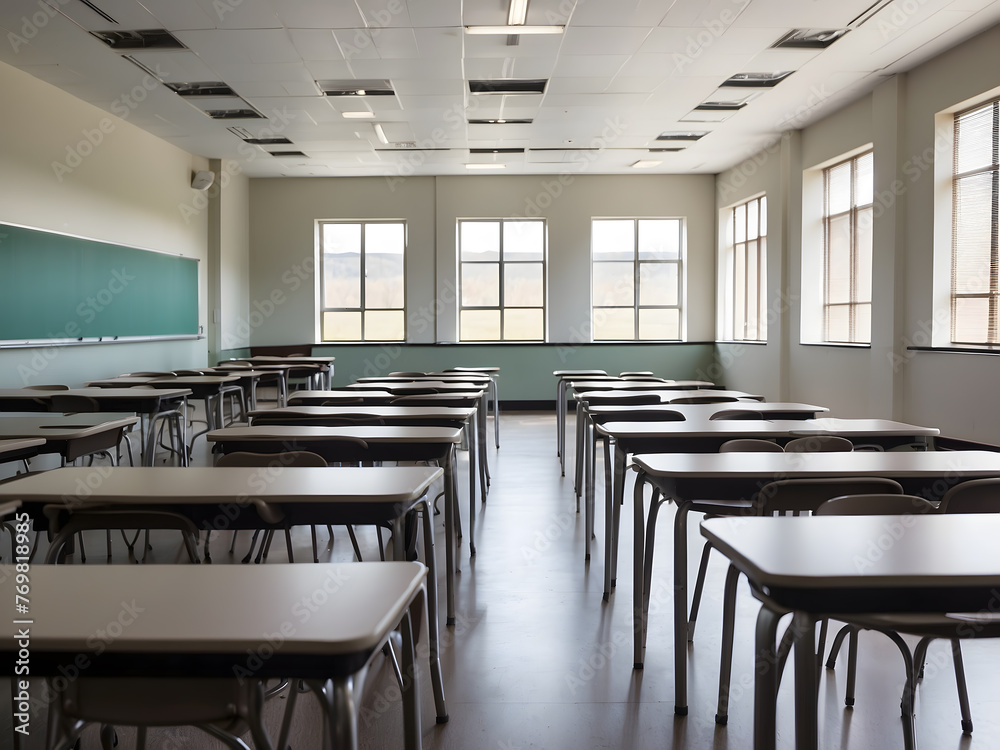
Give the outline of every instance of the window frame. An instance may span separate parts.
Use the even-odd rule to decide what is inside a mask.
[[[406,342],[407,338],[407,317],[406,312],[407,290],[408,225],[406,219],[325,219],[316,221],[317,233],[317,245],[319,260],[317,316],[319,340],[323,343],[350,344],[390,343]],[[401,225],[403,229],[402,276],[402,306],[398,308],[369,307],[365,306],[366,298],[366,227],[370,225],[394,225]],[[359,305],[355,307],[326,306],[326,282],[324,240],[324,228],[328,225],[361,225],[360,260],[360,276]],[[365,339],[366,312],[398,312],[403,314],[403,326],[402,337],[398,339]],[[340,339],[326,338],[326,331],[324,325],[324,314],[328,312],[359,312],[361,321],[361,337],[356,339]]]
[[[458,218],[456,226],[456,239],[458,272],[457,315],[457,343],[546,343],[548,339],[548,226],[546,218],[516,217],[470,218]],[[505,265],[527,265],[540,263],[542,268],[542,302],[540,306],[521,306],[505,305]],[[509,260],[505,259],[504,238],[504,224],[509,222],[516,223],[538,222],[542,227],[542,260]],[[466,265],[496,265],[498,270],[498,305],[464,305],[462,292],[464,271]],[[492,223],[498,225],[499,241],[499,256],[497,260],[462,260],[462,226],[467,223]],[[464,339],[462,331],[462,314],[464,310],[483,311],[497,310],[500,318],[499,339]],[[542,318],[542,326],[541,337],[536,339],[519,339],[505,338],[506,310],[541,310]]]
[[[590,264],[591,276],[591,341],[596,342],[675,342],[684,340],[684,288],[686,221],[684,217],[671,216],[609,217],[591,217],[591,260]],[[631,306],[621,305],[596,305],[593,297],[594,272],[598,263],[621,263],[630,261],[633,265],[633,300]],[[632,221],[634,225],[633,238],[633,252],[631,261],[618,260],[612,261],[594,260],[594,223],[602,221]],[[675,264],[677,269],[677,303],[673,305],[644,305],[640,303],[641,264]],[[640,221],[677,221],[678,258],[674,259],[661,259],[639,260],[639,225]],[[640,338],[640,310],[666,309],[678,311],[678,337],[667,339]],[[595,335],[596,328],[595,318],[599,310],[622,310],[631,308],[633,312],[633,337],[629,339],[598,339]]]
[[[723,340],[755,343],[767,342],[767,234],[766,229],[767,193],[761,193],[724,209],[725,243],[725,271],[728,275],[725,285],[725,309],[719,311],[723,317]],[[757,241],[757,284],[751,296],[748,276],[744,271],[742,325],[740,325],[740,312],[736,306],[738,280],[736,270],[737,253],[742,245],[743,267],[747,266],[749,247],[752,241]],[[748,318],[747,314],[751,297],[756,298],[757,316],[755,337],[748,337],[746,332]],[[745,231],[743,241],[736,242],[737,210],[744,208]],[[756,205],[758,230],[754,238],[749,236],[749,213],[751,205]],[[766,231],[759,231],[763,225]]]
[[[983,348],[991,350],[1000,345],[1000,238],[998,234],[1000,230],[1000,98],[993,98],[959,110],[952,115],[952,161],[950,169],[951,231],[949,258],[948,302],[950,317],[948,329],[948,339],[950,344],[961,347]],[[983,174],[991,174],[991,222],[990,275],[988,289],[984,292],[956,292],[957,277],[955,271],[959,254],[959,242],[957,222],[959,202],[958,187],[961,180]],[[960,118],[985,109],[992,109],[991,165],[958,173],[959,147],[959,128]],[[956,326],[958,317],[956,308],[960,299],[987,299],[986,341],[957,341]]]
[[[874,207],[874,188],[872,192],[872,202],[858,205],[856,191],[857,162],[870,154],[874,161],[874,148],[868,148],[860,152],[836,161],[822,169],[822,184],[823,202],[821,219],[823,244],[822,267],[823,271],[822,332],[822,343],[837,345],[871,345],[871,314],[873,291],[869,289],[868,302],[858,301],[858,237],[859,215],[862,211],[869,211],[873,221]],[[850,245],[849,274],[849,301],[832,303],[829,300],[830,276],[830,238],[832,221],[846,216],[849,221]],[[847,210],[831,214],[829,210],[830,194],[830,180],[833,170],[845,164],[850,164],[850,204]],[[846,340],[833,339],[830,334],[830,310],[834,308],[848,307],[848,336]],[[858,338],[856,329],[858,308],[866,305],[869,310],[869,325],[866,338]],[[873,268],[873,257],[868,264]]]

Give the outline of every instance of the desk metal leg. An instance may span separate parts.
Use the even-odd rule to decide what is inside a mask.
[[[585,560],[589,561],[590,557],[591,540],[593,535],[594,523],[594,449],[593,426],[589,419],[585,417],[584,434],[585,445],[584,468],[585,472],[584,489],[585,535]]]
[[[478,438],[485,447],[488,443],[487,428],[488,397],[486,391],[484,391],[479,403],[478,410],[479,423],[478,428]],[[487,491],[490,484],[490,475],[487,452],[482,453],[483,461],[483,467],[485,474],[485,491]]]
[[[817,750],[818,742],[818,729],[817,710],[818,688],[816,675],[817,663],[815,648],[814,620],[811,615],[801,612],[794,612],[792,622],[794,638],[795,680],[795,733],[797,750]]]
[[[689,504],[678,499],[674,523],[674,634],[675,684],[675,715],[688,715],[687,699],[687,679],[686,666],[688,621],[687,598],[687,520]]]
[[[429,647],[428,663],[434,695],[437,723],[446,723],[449,717],[446,706],[439,652],[438,596],[437,589],[436,559],[434,545],[434,536],[433,513],[431,504],[425,497],[422,503],[424,557],[428,570],[425,605],[427,614]]]
[[[624,450],[621,450],[615,440],[614,449],[613,493],[613,527],[611,565],[611,588],[616,586],[619,547],[619,536],[621,511],[624,503],[624,497],[627,455]]]
[[[579,501],[583,491],[583,482],[584,444],[584,435],[583,431],[584,423],[583,403],[577,400],[575,414],[575,443],[576,447],[574,459],[574,485],[577,501],[577,510],[579,510]]]
[[[756,626],[755,644],[755,687],[754,710],[754,750],[775,750],[776,740],[776,700],[779,681],[775,652],[775,641],[781,614],[773,611],[767,605],[763,605],[758,615]]]
[[[645,479],[645,472],[640,470],[637,474],[633,496],[634,504],[634,538],[633,561],[633,621],[634,669],[643,669],[645,627],[646,623],[643,615],[643,570],[645,531],[644,524],[644,511],[643,490]]]
[[[558,384],[557,389],[557,442],[560,464],[561,476],[565,476],[566,452],[566,425],[567,413],[566,400],[567,386],[566,381],[561,379]]]
[[[487,497],[487,478],[486,473],[488,445],[483,433],[480,429],[478,423],[478,410],[473,416],[474,423],[470,425],[470,433],[474,435],[476,444],[475,448],[478,459],[478,466],[481,502],[485,504]]]
[[[476,494],[476,476],[477,470],[476,453],[482,436],[480,435],[478,414],[474,414],[472,418],[475,429],[475,435],[468,435],[469,473],[469,534],[470,556],[476,555],[475,538]]]
[[[421,715],[419,682],[416,678],[415,665],[415,650],[414,637],[409,607],[404,612],[400,625],[402,637],[402,693],[404,728],[404,750],[421,750]]]
[[[613,538],[616,533],[614,513],[615,503],[614,481],[611,475],[612,452],[610,436],[605,436],[604,443],[604,460],[606,480],[605,485],[605,528],[604,551],[604,582],[603,601],[609,601],[612,584],[612,564],[614,543]]]
[[[453,471],[454,457],[454,447],[449,447],[442,461],[444,473],[446,569],[446,624],[452,627],[455,623],[455,578],[456,570],[455,547],[455,510],[456,496],[455,479]]]
[[[497,381],[495,377],[491,377],[490,388],[493,394],[495,446],[499,450],[499,408],[498,385]]]

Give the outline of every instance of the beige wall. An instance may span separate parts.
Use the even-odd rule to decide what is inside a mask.
[[[191,170],[207,168],[208,161],[186,153],[120,119],[6,65],[0,63],[0,91],[4,92],[3,138],[0,142],[0,221],[194,257],[206,265],[206,212],[187,213],[182,209],[192,201]],[[13,349],[0,349],[0,388],[52,382],[74,384],[131,370],[167,369],[203,365],[207,353],[205,340]],[[200,268],[200,324],[205,325],[206,283],[205,268]],[[85,154],[78,164],[72,153]]]

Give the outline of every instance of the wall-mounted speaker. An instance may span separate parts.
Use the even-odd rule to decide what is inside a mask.
[[[214,184],[215,178],[215,174],[211,171],[202,170],[194,172],[190,186],[194,189],[202,191],[206,190]]]

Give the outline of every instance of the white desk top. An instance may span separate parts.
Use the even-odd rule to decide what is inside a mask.
[[[482,393],[485,389],[485,383],[482,389],[475,388],[473,384],[464,382],[435,380],[427,381],[413,381],[409,380],[399,381],[391,381],[383,379],[369,382],[356,382],[345,387],[351,391],[385,390],[395,394],[404,394],[408,390],[432,388],[443,392],[462,391]]]
[[[272,467],[66,467],[27,475],[0,485],[0,501],[17,500],[27,503],[43,503],[80,502],[170,505],[260,501],[266,503],[354,502],[388,503],[411,502],[422,497],[430,485],[442,475],[441,468],[416,466],[388,467],[286,467],[281,464],[281,454],[275,454]],[[101,481],[97,488],[90,487],[96,472]],[[82,488],[87,492],[78,498]]]
[[[662,389],[666,390],[710,388],[715,384],[707,381],[691,380],[669,380],[654,378],[627,380],[610,378],[606,380],[596,379],[586,379],[574,380],[569,383],[569,387],[576,391],[582,391],[591,390],[595,391],[614,390],[639,390]]]
[[[45,441],[43,438],[14,438],[10,439],[0,439],[0,455],[19,452],[28,449],[44,445]]]
[[[246,358],[238,358],[234,361],[243,361],[255,363],[279,363],[302,364],[314,364],[327,365],[332,363],[337,359],[333,356],[312,356],[308,355],[296,356],[258,355]]]
[[[1000,534],[1000,517],[990,514],[935,514],[899,516],[742,517],[737,519],[711,519],[702,523],[702,534],[760,586],[807,589],[935,587],[1000,586],[1000,561],[997,556],[996,541]],[[876,547],[880,554],[872,554],[871,547],[892,529],[900,529],[888,549]]]
[[[627,421],[627,414],[636,413],[677,412],[683,414],[686,419],[698,419],[707,418],[717,413],[739,410],[767,413],[772,412],[803,412],[820,413],[829,411],[828,407],[792,402],[728,402],[713,404],[676,404],[666,403],[647,405],[603,405],[588,406],[588,412],[595,415],[622,414],[621,421]]]
[[[465,421],[477,411],[475,406],[463,407],[415,406],[395,405],[384,405],[366,406],[362,405],[322,406],[299,405],[250,412],[250,417],[301,417],[306,420],[312,418],[357,416],[404,420],[429,418],[436,419],[452,419]]]
[[[488,385],[491,380],[490,376],[484,374],[468,373],[437,373],[421,376],[389,376],[367,377],[358,378],[355,383],[412,383],[416,385],[425,386],[432,382],[437,383],[472,383]]]
[[[607,377],[608,375],[607,371],[592,369],[590,370],[584,369],[578,370],[556,370],[552,372],[553,376],[562,379],[577,377],[579,378],[591,376],[600,376]]]
[[[730,453],[676,453],[638,454],[633,459],[634,463],[654,477],[702,477],[712,479],[742,478],[752,482],[762,479],[824,477],[869,476],[899,477],[946,476],[968,478],[1000,476],[1000,453],[985,451],[929,451],[921,452]]]
[[[596,426],[599,432],[621,438],[648,438],[689,436],[693,437],[738,435],[750,437],[790,437],[832,435],[848,437],[881,437],[902,436],[925,437],[939,435],[939,429],[916,426],[889,420],[824,418],[800,420],[714,420],[689,417],[684,421],[644,422],[610,422]]]
[[[357,438],[370,443],[461,443],[463,428],[402,425],[360,425],[337,427],[329,427],[310,425],[267,425],[250,427],[229,427],[207,433],[206,439],[211,442],[230,440],[246,441],[307,440],[318,441],[345,438]]]
[[[286,636],[273,658],[278,662],[284,654],[341,655],[368,651],[377,647],[399,619],[425,580],[426,568],[417,562],[376,563],[233,565],[39,565],[32,567],[30,607],[32,653],[60,651],[94,651],[94,633],[102,632],[129,607],[130,624],[116,638],[99,642],[111,654],[246,654],[247,649],[255,652],[277,632]],[[0,598],[13,604],[15,580],[12,566],[1,566]],[[0,624],[0,649],[14,650],[17,627],[8,616]],[[307,610],[304,605],[319,591],[327,592],[326,605]],[[66,617],[67,606],[73,609],[73,617]]]
[[[748,401],[763,402],[764,396],[735,390],[693,389],[664,390],[661,385],[653,384],[657,387],[639,389],[595,390],[578,391],[574,394],[574,398],[580,401],[587,401],[592,398],[602,398],[606,399],[627,398],[640,395],[634,391],[641,391],[641,395],[645,396],[656,395],[662,403],[667,404],[677,399],[713,397],[742,399]],[[740,404],[740,400],[720,403]]]
[[[380,399],[390,400],[397,397],[387,390],[368,390],[360,391],[356,389],[350,390],[344,388],[328,390],[296,390],[289,394],[288,398],[289,406],[298,401],[312,401],[328,399],[332,401],[340,399],[367,399],[373,401]]]

